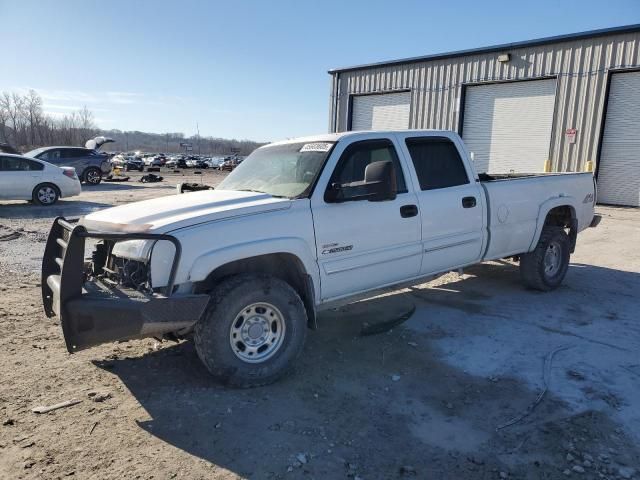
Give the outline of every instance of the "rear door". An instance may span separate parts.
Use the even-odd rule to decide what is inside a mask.
[[[82,177],[84,171],[90,162],[90,158],[89,151],[81,148],[61,148],[61,157],[59,165],[64,166],[74,167],[78,175]]]
[[[311,200],[316,238],[317,257],[320,266],[322,299],[327,300],[399,282],[417,276],[421,257],[420,232],[420,219],[416,205],[418,200],[412,189],[408,187],[408,169],[402,163],[394,137],[371,134],[356,142],[339,142],[329,160],[318,183],[323,188],[316,188]],[[396,174],[398,194],[394,200],[375,202],[361,199],[332,203],[325,199],[326,190],[334,183],[346,183],[364,180],[365,167],[374,161],[392,161]]]
[[[414,166],[414,179],[422,221],[421,229],[423,256],[420,274],[424,275],[443,271],[476,262],[480,259],[485,238],[485,216],[484,197],[481,185],[474,177],[474,173],[463,162],[456,139],[442,134],[425,135],[408,132],[397,135],[405,156]]]

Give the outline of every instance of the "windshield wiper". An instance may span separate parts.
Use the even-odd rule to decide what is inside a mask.
[[[275,198],[290,198],[288,197],[283,195],[279,195],[273,194],[258,190],[254,189],[239,189],[238,191],[250,192],[255,193],[260,193],[269,195]]]
[[[257,193],[261,193],[266,194],[266,192],[261,191],[254,189],[239,189],[238,191],[250,192]]]

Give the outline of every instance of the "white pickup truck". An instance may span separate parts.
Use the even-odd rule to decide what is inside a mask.
[[[167,196],[98,211],[74,222],[59,217],[52,226],[43,261],[43,301],[47,316],[59,315],[69,353],[102,343],[151,336],[183,337],[193,333],[197,353],[213,375],[223,382],[238,386],[255,386],[270,383],[285,373],[302,350],[308,327],[316,327],[316,311],[367,296],[385,288],[417,284],[435,275],[488,260],[512,257],[519,261],[523,284],[539,290],[554,290],[565,277],[578,232],[600,221],[594,214],[596,187],[592,173],[493,175],[476,173],[462,140],[452,131],[378,131],[331,134],[272,143],[256,150],[213,190]],[[98,239],[93,244],[90,261],[85,260],[85,239]]]

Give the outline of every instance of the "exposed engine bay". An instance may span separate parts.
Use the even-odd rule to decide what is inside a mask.
[[[142,292],[149,293],[153,293],[151,282],[150,267],[150,260],[144,261],[136,259],[129,259],[116,256],[112,253],[115,242],[107,240],[97,243],[91,257],[91,264],[88,273],[93,277],[112,287],[117,287],[130,288]]]

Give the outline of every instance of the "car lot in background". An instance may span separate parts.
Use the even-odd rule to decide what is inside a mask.
[[[17,155],[5,154],[0,154],[0,200],[28,200],[40,205],[54,205],[60,197],[69,197],[79,195],[81,191],[81,184],[74,168],[70,167],[59,167],[41,160]]]

